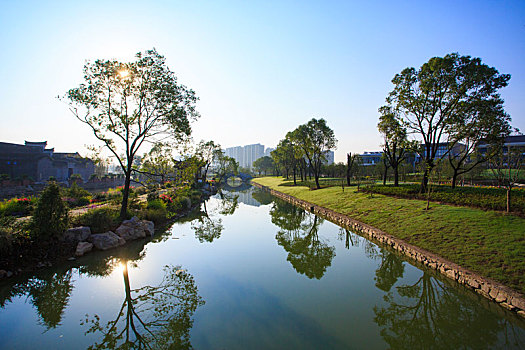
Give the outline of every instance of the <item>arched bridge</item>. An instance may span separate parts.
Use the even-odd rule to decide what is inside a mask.
[[[233,177],[237,177],[241,179],[243,182],[247,182],[252,179],[252,176],[248,174],[242,173],[235,174],[233,173],[229,173],[224,176],[224,181],[226,182],[229,178]]]

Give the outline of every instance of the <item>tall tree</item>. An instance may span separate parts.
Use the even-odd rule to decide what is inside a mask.
[[[332,129],[328,127],[326,120],[313,118],[308,123],[301,125],[293,131],[293,137],[303,152],[305,157],[307,158],[314,176],[317,189],[320,189],[319,179],[322,162],[326,161],[326,152],[336,148],[337,140]]]
[[[176,140],[191,134],[190,122],[199,116],[195,109],[196,97],[194,91],[178,83],[175,74],[169,70],[163,57],[155,49],[136,54],[136,61],[126,63],[109,60],[98,60],[86,63],[84,67],[84,82],[78,87],[69,90],[66,96],[69,101],[70,110],[81,121],[90,127],[94,134],[116,158],[125,176],[123,195],[120,214],[121,218],[126,217],[131,176],[133,169],[133,160],[144,143],[155,143],[167,138]]]
[[[442,57],[434,57],[424,64],[417,70],[413,68],[407,68],[393,78],[394,89],[388,94],[387,101],[396,111],[395,115],[401,125],[407,128],[407,132],[421,136],[423,149],[420,155],[424,163],[424,174],[422,182],[422,190],[426,190],[429,174],[435,166],[435,160],[438,155],[438,148],[450,126],[458,123],[461,119],[461,114],[467,106],[498,96],[497,91],[508,84],[511,75],[501,74],[494,68],[481,63],[481,59],[452,53]]]
[[[253,164],[254,168],[259,172],[259,176],[263,172],[265,176],[269,170],[271,172],[274,167],[274,163],[272,158],[268,156],[264,156],[256,160]]]
[[[497,155],[497,151],[503,146],[504,138],[511,133],[510,116],[504,112],[502,99],[497,95],[489,99],[476,102],[465,106],[457,123],[453,124],[448,133],[448,140],[449,150],[448,157],[449,163],[453,171],[451,187],[455,188],[458,176],[462,175],[470,171],[480,164],[485,163],[493,157]],[[487,152],[481,153],[478,148],[481,143],[496,145],[496,147],[488,147]]]
[[[207,141],[201,140],[197,146],[197,155],[201,158],[202,162],[203,176],[204,182],[206,179],[208,170],[221,149],[219,145],[210,140],[211,141]]]
[[[384,106],[378,109],[381,114],[380,119],[378,124],[378,128],[383,137],[384,142],[383,147],[383,153],[386,161],[389,166],[392,167],[394,174],[394,186],[399,186],[399,165],[406,160],[410,146],[408,141],[406,128],[403,127],[395,115],[395,111],[389,106]],[[386,166],[385,168],[385,181],[386,179]]]
[[[279,165],[284,171],[283,172],[285,175],[286,179],[288,179],[290,172],[294,170],[294,184],[296,184],[295,176],[296,158],[296,153],[297,151],[293,142],[291,138],[289,137],[290,133],[288,133],[286,139],[281,140],[274,151],[271,152],[271,155],[275,163]]]

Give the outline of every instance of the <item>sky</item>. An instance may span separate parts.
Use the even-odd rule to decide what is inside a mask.
[[[56,98],[82,83],[82,69],[86,61],[100,59],[133,60],[136,53],[154,48],[165,57],[169,68],[177,75],[179,82],[194,90],[200,99],[196,107],[202,116],[192,126],[194,140],[213,140],[225,147],[259,143],[272,148],[290,131],[314,117],[326,119],[338,139],[335,161],[345,161],[347,152],[380,151],[381,137],[377,130],[379,108],[392,88],[391,79],[406,67],[419,67],[433,57],[455,52],[481,58],[484,63],[512,76],[508,86],[500,91],[514,126],[525,132],[525,1],[457,1],[175,1],[0,1],[0,142],[46,141],[55,151],[88,153],[85,145],[99,145],[87,126],[75,119],[64,102]]]

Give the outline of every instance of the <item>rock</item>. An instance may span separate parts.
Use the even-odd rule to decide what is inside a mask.
[[[121,237],[127,241],[145,237],[148,235],[153,237],[154,231],[154,222],[144,220],[140,220],[136,217],[131,218],[133,219],[123,221],[121,225],[116,229],[116,234]]]
[[[525,298],[521,297],[511,296],[513,297],[508,297],[507,300],[509,303],[510,304],[515,307],[522,310],[525,310]]]
[[[13,272],[11,271],[7,271],[6,276],[8,278],[9,278],[13,276]]]
[[[3,278],[7,276],[7,271],[2,269],[1,271],[0,269],[0,278]]]
[[[72,228],[67,230],[64,234],[64,239],[71,242],[79,242],[84,241],[90,236],[91,232],[91,231],[90,227],[75,227],[77,228]]]
[[[74,257],[70,257],[66,260],[70,261],[74,261],[77,259]]]
[[[88,242],[79,242],[76,248],[75,255],[78,256],[82,256],[86,253],[91,251],[93,247],[93,244]]]
[[[143,226],[146,233],[147,234],[149,234],[149,236],[153,236],[154,234],[154,224],[152,221],[148,221],[144,220],[145,221],[142,221]]]
[[[100,234],[93,234],[89,236],[88,241],[93,243],[94,247],[101,250],[105,250],[117,247],[126,243],[126,241],[111,231]]]

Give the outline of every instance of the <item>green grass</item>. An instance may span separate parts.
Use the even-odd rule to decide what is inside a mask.
[[[502,213],[472,208],[431,203],[430,211],[424,210],[427,202],[422,200],[397,198],[376,194],[357,192],[355,187],[347,187],[343,193],[341,187],[331,187],[313,190],[303,186],[289,186],[289,182],[277,177],[256,178],[252,181],[298,198],[333,210],[385,231],[409,243],[432,252],[484,276],[500,282],[520,292],[525,294],[525,218]]]

